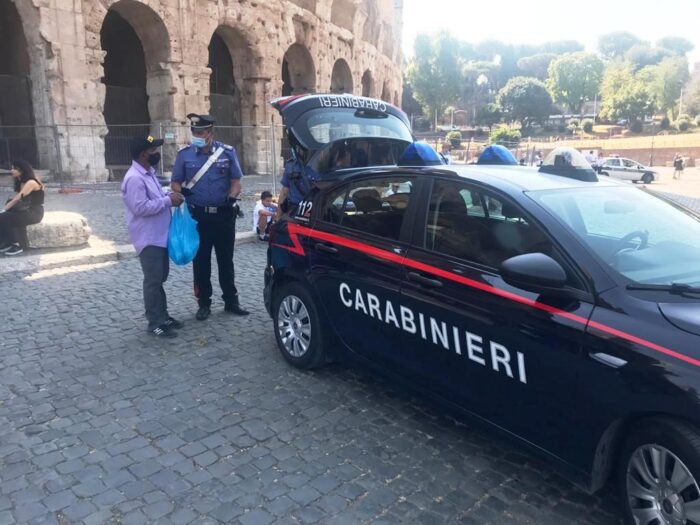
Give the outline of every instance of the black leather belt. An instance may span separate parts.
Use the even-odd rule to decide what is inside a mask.
[[[216,214],[225,212],[226,210],[231,211],[231,206],[206,206],[190,205],[192,209],[208,214]]]

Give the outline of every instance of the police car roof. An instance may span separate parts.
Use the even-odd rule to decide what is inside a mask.
[[[505,191],[531,191],[602,187],[616,187],[628,185],[627,183],[606,177],[594,182],[583,181],[560,175],[542,173],[536,168],[519,166],[483,165],[446,165],[444,166],[409,167],[389,167],[379,166],[374,169],[370,166],[369,171],[375,173],[404,173],[408,170],[414,173],[427,175],[446,175],[477,182],[481,182]],[[345,169],[334,173],[341,179],[351,178],[358,173],[368,173],[368,168],[359,169],[355,168]]]

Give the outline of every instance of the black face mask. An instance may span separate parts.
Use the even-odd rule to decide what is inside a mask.
[[[159,153],[154,153],[150,155],[149,155],[147,159],[151,167],[155,167],[156,166],[160,163],[161,159],[161,154]]]

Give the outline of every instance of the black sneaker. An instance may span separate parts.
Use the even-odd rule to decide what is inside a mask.
[[[201,321],[205,320],[210,316],[211,310],[209,306],[201,306],[198,310],[196,314],[196,320]]]
[[[159,326],[154,329],[149,331],[149,334],[155,337],[162,338],[172,338],[177,337],[176,333],[164,323],[164,324]]]
[[[24,252],[23,248],[16,244],[13,245],[3,253],[7,256],[14,256],[22,254]]]
[[[171,329],[181,329],[184,327],[184,323],[175,319],[171,317],[168,317],[164,324],[167,327]]]
[[[224,311],[230,313],[241,316],[245,316],[249,315],[249,311],[245,310],[237,301],[227,305],[225,305]]]

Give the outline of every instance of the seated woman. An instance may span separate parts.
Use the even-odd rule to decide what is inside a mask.
[[[21,254],[27,246],[26,226],[39,223],[43,219],[44,211],[44,186],[35,174],[30,164],[22,160],[18,160],[13,163],[11,174],[14,180],[14,188],[15,194],[0,210],[0,252],[10,256]]]

